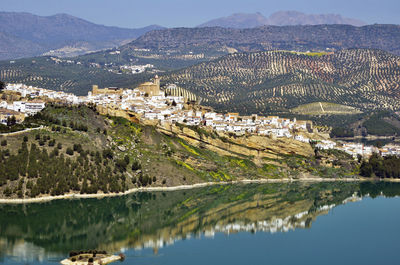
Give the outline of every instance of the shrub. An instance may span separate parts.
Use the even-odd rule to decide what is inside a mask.
[[[141,165],[139,161],[135,160],[134,160],[132,164],[132,170],[135,171],[141,169]]]
[[[74,144],[73,146],[73,150],[78,152],[79,153],[83,152],[82,151],[82,147],[81,144]]]
[[[7,146],[7,140],[2,140],[1,142],[1,146]]]
[[[12,190],[8,187],[6,187],[3,192],[3,194],[7,197],[11,196],[12,192]]]
[[[60,143],[58,143],[57,146],[58,149],[62,149],[62,144]]]
[[[71,155],[71,157],[74,153],[74,150],[71,148],[69,146],[66,150],[66,154]]]
[[[28,142],[28,137],[25,135],[23,138],[23,142]]]
[[[55,140],[53,139],[48,142],[48,146],[51,147],[55,146]]]
[[[112,159],[113,158],[113,154],[111,149],[104,149],[103,152],[103,157],[108,159]]]

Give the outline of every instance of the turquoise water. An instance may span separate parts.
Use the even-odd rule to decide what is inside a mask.
[[[104,249],[113,253],[125,252],[126,257],[125,264],[296,264],[400,264],[398,253],[400,245],[400,197],[400,184],[361,184],[327,183],[314,185],[286,184],[252,185],[211,187],[189,191],[134,194],[118,198],[60,201],[34,205],[0,206],[0,257],[1,264],[56,264],[68,255],[69,250]]]

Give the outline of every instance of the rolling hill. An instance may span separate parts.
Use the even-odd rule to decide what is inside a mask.
[[[87,21],[76,17],[65,14],[59,14],[51,16],[39,16],[28,13],[6,12],[0,12],[0,59],[12,59],[16,58],[37,56],[52,50],[55,55],[74,55],[107,48],[118,46],[130,40],[135,39],[145,33],[154,29],[161,29],[162,27],[155,25],[143,28],[135,29],[129,29],[99,25]],[[71,48],[75,48],[74,52],[71,53]],[[82,46],[82,50],[78,49]]]
[[[240,52],[253,52],[273,50],[286,50],[322,52],[329,52],[352,48],[381,49],[395,54],[400,55],[400,26],[394,25],[373,25],[361,27],[357,27],[346,25],[318,25],[314,26],[269,26],[247,29],[231,29],[218,27],[204,28],[180,28],[157,30],[148,33],[129,43],[114,49],[87,54],[73,59],[87,63],[94,62],[102,65],[151,64],[158,69],[166,71],[180,69],[203,62],[213,60],[228,54]]]
[[[129,87],[133,88],[135,84],[148,80],[149,77],[144,76],[123,75],[112,73],[104,69],[95,67],[85,64],[67,63],[66,60],[59,62],[53,60],[49,57],[43,57],[20,59],[11,63],[8,61],[0,61],[0,80],[9,83],[20,83],[59,91],[63,91],[80,95],[87,95],[93,84],[97,84],[101,87],[112,86],[125,87]]]
[[[362,111],[379,109],[400,110],[400,57],[380,50],[360,49],[351,49],[330,53],[307,53],[284,51],[274,51],[230,54],[215,60],[204,62],[178,70],[168,71],[162,74],[162,84],[175,83],[179,86],[189,90],[203,99],[203,103],[225,111],[237,111],[243,113],[264,113],[280,111],[287,111],[300,105],[315,102],[329,102],[354,107]],[[0,80],[12,83],[22,83],[50,89],[72,92],[84,96],[91,88],[92,84],[97,84],[101,87],[114,86],[132,88],[136,85],[149,79],[154,74],[146,73],[134,75],[113,73],[100,66],[95,67],[90,63],[83,62],[79,64],[75,61],[70,62],[66,60],[59,62],[51,57],[40,57],[35,58],[16,60],[13,64],[7,61],[0,62]]]
[[[173,82],[202,97],[204,103],[221,110],[236,111],[243,113],[263,113],[275,110],[292,108],[302,104],[321,101],[341,104],[365,110],[381,109],[396,110],[400,109],[400,57],[378,50],[353,49],[330,53],[298,53],[283,51],[276,51],[232,54],[213,61],[200,64],[168,74],[163,77],[164,82]]]

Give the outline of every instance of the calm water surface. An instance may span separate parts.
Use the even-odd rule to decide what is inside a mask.
[[[278,264],[399,264],[400,234],[400,185],[388,183],[320,183],[316,184],[277,184],[218,186],[185,191],[145,193],[139,193],[116,198],[57,201],[41,204],[15,205],[0,205],[0,264],[56,264],[67,256],[70,250],[102,249],[112,253],[124,252],[127,258],[123,264]]]

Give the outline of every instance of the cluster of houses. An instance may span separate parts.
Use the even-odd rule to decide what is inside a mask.
[[[366,157],[370,157],[373,153],[377,153],[383,156],[387,156],[392,155],[400,156],[400,145],[389,144],[379,148],[374,146],[368,145],[362,143],[350,142],[340,142],[338,145],[335,141],[327,140],[317,141],[319,142],[314,146],[320,149],[328,150],[331,149],[335,149],[343,151],[351,155],[355,158],[359,156]]]
[[[10,118],[15,117],[15,121],[18,123],[22,122],[26,116],[34,115],[44,109],[46,102],[41,98],[47,98],[53,100],[58,100],[70,103],[71,104],[78,104],[82,102],[82,99],[72,94],[61,92],[54,91],[36,87],[28,86],[21,84],[7,84],[5,90],[6,90],[18,93],[25,99],[23,100],[14,101],[10,103],[5,100],[0,100],[0,123],[4,124],[6,125],[10,119]]]
[[[146,71],[146,69],[153,69],[154,67],[155,66],[151,64],[148,64],[144,65],[124,65],[120,66],[120,70],[130,72],[128,73],[135,74],[142,73]]]
[[[8,84],[6,90],[20,93],[22,97],[31,99],[26,101],[15,101],[10,104],[5,101],[0,101],[0,122],[6,124],[9,117],[14,116],[18,122],[23,121],[25,115],[33,115],[45,108],[45,102],[35,98],[46,98],[72,104],[93,104],[107,108],[111,106],[119,110],[134,113],[142,120],[153,121],[161,124],[165,123],[174,124],[178,123],[193,126],[205,126],[218,132],[231,133],[237,135],[252,134],[268,136],[275,138],[284,137],[307,143],[313,140],[308,138],[304,132],[312,132],[312,122],[293,120],[276,116],[260,116],[256,114],[241,117],[238,113],[218,113],[204,108],[200,110],[184,107],[189,99],[182,95],[169,95],[160,89],[160,81],[157,75],[152,82],[143,83],[134,89],[107,88],[99,89],[95,84],[86,97],[79,97],[73,94],[55,91],[18,84]],[[400,147],[395,145],[389,145],[379,148],[358,143],[339,143],[329,140],[320,140],[315,144],[318,149],[336,149],[341,150],[355,157],[359,155],[367,157],[376,152],[384,155],[400,155]]]
[[[71,104],[78,104],[83,102],[83,101],[82,97],[79,97],[71,93],[67,93],[60,91],[55,91],[42,88],[33,87],[31,86],[27,86],[23,84],[8,84],[7,83],[6,90],[15,92],[20,93],[21,97],[33,99],[37,98],[41,98],[45,97],[51,100],[58,100],[67,102]]]
[[[185,109],[184,106],[186,101],[184,97],[180,96],[169,96],[159,89],[159,82],[156,77],[154,82],[148,82],[141,85],[137,89],[121,90],[114,88],[98,89],[96,85],[86,98],[86,103],[93,103],[97,105],[111,106],[109,105],[117,106],[122,110],[130,111],[139,114],[141,119],[157,121],[161,123],[179,123],[191,126],[207,126],[218,132],[233,133],[237,135],[242,135],[248,133],[263,135],[269,135],[279,137],[295,138],[297,140],[309,143],[309,139],[301,135],[292,136],[292,131],[307,131],[312,129],[311,122],[293,120],[271,116],[265,117],[256,115],[246,116],[241,116],[237,113],[231,113],[223,114],[212,111],[202,110]]]

